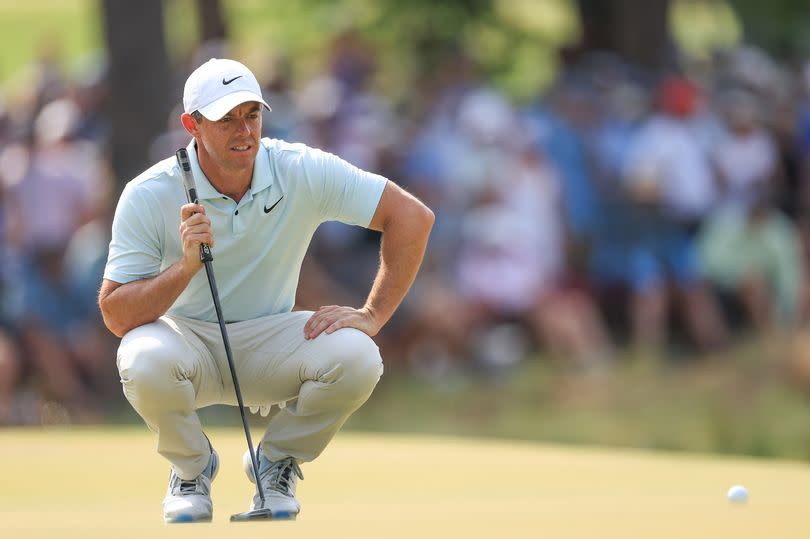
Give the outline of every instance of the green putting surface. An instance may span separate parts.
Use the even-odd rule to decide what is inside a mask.
[[[626,450],[575,448],[528,443],[374,434],[342,433],[317,461],[302,466],[306,480],[298,484],[303,510],[296,522],[229,523],[229,515],[247,510],[253,490],[241,468],[244,436],[238,429],[211,430],[208,434],[221,457],[221,469],[213,486],[214,518],[211,524],[167,525],[162,522],[161,504],[168,476],[168,466],[155,452],[155,439],[144,427],[52,430],[0,430],[0,450],[3,454],[0,487],[0,538],[133,538],[146,539],[195,537],[373,538],[483,538],[506,539],[516,537],[574,538],[713,538],[762,538],[785,539],[810,537],[810,464],[707,456],[675,455]],[[725,499],[726,490],[733,484],[744,484],[751,494],[747,505],[732,505]]]

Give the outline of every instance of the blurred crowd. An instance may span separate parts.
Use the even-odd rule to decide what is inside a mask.
[[[278,57],[252,67],[263,80],[266,99],[274,109],[264,117],[264,135],[323,148],[360,167],[390,177],[423,199],[438,217],[422,271],[406,301],[378,338],[390,372],[408,368],[437,381],[471,370],[494,376],[538,351],[571,372],[602,373],[631,352],[671,358],[694,357],[727,347],[746,335],[795,330],[810,319],[807,262],[810,251],[810,168],[810,69],[783,65],[749,46],[721,53],[681,74],[650,73],[605,52],[563,61],[553,85],[528,102],[515,102],[488,81],[463,50],[448,50],[437,67],[423,72],[405,97],[395,99],[378,90],[376,53],[359,35],[349,32],[332,42],[319,75],[295,81],[291,62]],[[121,402],[115,362],[116,339],[103,327],[95,302],[106,256],[115,193],[124,178],[113,178],[107,152],[110,98],[102,59],[78,75],[68,76],[54,56],[44,55],[28,69],[25,99],[0,100],[0,293],[0,424],[98,420]],[[308,309],[331,303],[361,305],[378,266],[379,235],[360,228],[327,222],[319,229],[302,272],[297,306]],[[167,130],[150,145],[150,163],[170,156],[189,139],[178,120],[183,79],[179,77],[176,109],[167,120]],[[177,72],[187,73],[210,56],[229,57],[226,44],[207,44]]]

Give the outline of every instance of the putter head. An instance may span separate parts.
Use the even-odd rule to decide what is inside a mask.
[[[230,517],[230,522],[250,521],[273,520],[295,520],[297,514],[286,512],[279,512],[274,514],[270,509],[257,509],[251,511],[235,514]]]

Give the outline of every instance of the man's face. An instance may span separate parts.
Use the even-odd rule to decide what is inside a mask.
[[[212,121],[205,118],[198,124],[192,120],[194,129],[189,131],[198,141],[198,151],[202,163],[208,161],[223,169],[232,171],[250,169],[253,165],[258,150],[262,127],[262,117],[261,104],[257,102],[246,102],[232,109],[217,121]]]

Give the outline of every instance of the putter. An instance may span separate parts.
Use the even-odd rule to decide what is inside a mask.
[[[263,506],[265,502],[265,496],[259,477],[259,469],[257,457],[254,449],[233,359],[230,345],[212,266],[213,257],[209,245],[200,244],[200,258],[204,264],[221,332],[228,363],[231,374],[251,459],[257,489]],[[186,148],[181,148],[176,151],[176,156],[189,203],[198,203],[197,193],[188,155]],[[229,520],[233,522],[242,521],[280,519],[290,519],[290,515],[275,515],[268,509],[258,509],[232,515]]]

